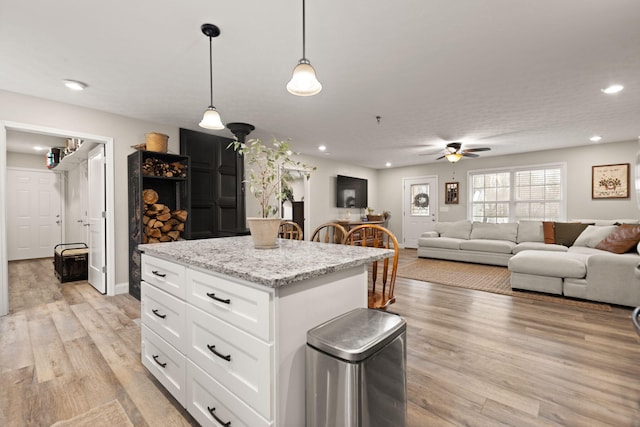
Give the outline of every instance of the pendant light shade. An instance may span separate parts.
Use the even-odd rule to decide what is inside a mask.
[[[225,129],[220,116],[213,104],[213,80],[212,57],[212,38],[217,36],[221,33],[218,27],[212,24],[203,24],[201,27],[203,34],[209,38],[210,50],[209,48],[210,58],[210,104],[204,113],[203,117],[199,125],[200,127],[208,129],[216,130]]]
[[[303,31],[303,45],[302,60],[301,58],[293,71],[291,79],[286,86],[288,91],[292,94],[298,96],[311,96],[319,93],[322,89],[322,85],[317,79],[315,70],[306,58],[305,45],[306,40],[305,15],[305,0],[303,0],[303,5],[302,9],[303,13],[302,27]]]
[[[311,96],[320,92],[322,88],[321,84],[317,79],[315,71],[307,59],[301,59],[294,69],[291,80],[287,83],[287,89],[291,94],[299,96]]]
[[[199,126],[203,128],[217,130],[224,129],[224,126],[221,120],[220,114],[217,111],[214,106],[209,106],[204,113],[203,118],[199,124]]]

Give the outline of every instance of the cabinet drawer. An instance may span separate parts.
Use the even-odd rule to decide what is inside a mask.
[[[186,268],[181,265],[147,255],[143,254],[142,258],[141,279],[156,286],[173,295],[184,300],[186,296],[185,278],[186,274]]]
[[[271,379],[272,351],[273,347],[238,329],[196,308],[190,308],[187,315],[189,334],[189,344],[187,348],[187,357],[208,373],[217,381],[266,418],[272,418],[271,397],[272,393],[270,385]]]
[[[184,352],[186,348],[186,303],[146,282],[141,282],[141,313],[142,323],[165,340],[179,351]]]
[[[142,335],[141,356],[143,364],[174,397],[182,406],[185,406],[186,400],[186,357],[175,349],[165,341],[144,325],[141,328]]]
[[[259,290],[215,275],[187,269],[187,301],[207,312],[265,341],[270,341],[272,334],[270,307],[271,293],[266,290]]]
[[[272,421],[267,421],[208,375],[191,361],[187,361],[187,411],[203,426],[214,426],[229,425],[235,427],[267,427],[275,425]]]

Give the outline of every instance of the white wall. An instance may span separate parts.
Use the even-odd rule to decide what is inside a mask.
[[[116,283],[128,283],[128,203],[127,156],[134,151],[130,146],[143,143],[147,132],[155,131],[169,135],[169,152],[179,153],[179,131],[178,127],[142,121],[117,115],[4,91],[0,91],[0,121],[8,121],[74,131],[114,138],[115,182],[116,195],[115,206],[115,225]]]
[[[7,167],[27,168],[32,169],[48,170],[46,166],[46,153],[44,152],[41,154],[35,155],[23,153],[7,152]]]
[[[409,167],[379,170],[377,191],[379,200],[383,200],[391,212],[389,227],[397,236],[402,236],[402,197],[401,184],[403,178],[431,175],[438,175],[439,186],[438,215],[439,221],[455,221],[467,218],[467,172],[473,170],[563,162],[567,164],[567,219],[576,218],[608,219],[617,218],[640,218],[640,212],[637,207],[634,174],[636,155],[640,147],[637,141],[617,142],[619,143],[596,144],[575,148],[552,150],[505,156],[481,157],[474,159],[463,159],[457,163],[441,162]],[[592,165],[630,163],[630,197],[626,199],[607,199],[591,200],[591,181]],[[456,205],[445,205],[444,200],[444,183],[457,180],[460,184],[460,203]]]

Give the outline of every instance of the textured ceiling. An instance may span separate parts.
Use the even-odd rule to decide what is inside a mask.
[[[255,125],[254,138],[291,138],[296,151],[319,156],[317,145],[326,144],[330,158],[380,169],[388,161],[397,166],[434,162],[437,150],[452,141],[463,141],[463,148],[492,147],[483,156],[592,144],[588,137],[602,134],[602,143],[638,139],[640,129],[640,0],[435,0],[364,1],[307,0],[307,56],[316,69],[324,90],[314,97],[295,97],[284,88],[302,52],[301,0],[275,0],[158,2],[151,0],[91,2],[77,0],[39,1],[0,0],[0,89],[116,113],[122,115],[232,137],[230,131],[204,131],[197,124],[209,103],[208,40],[199,30],[206,21],[220,26],[221,36],[213,40],[214,76],[214,103],[225,122],[246,122]],[[62,85],[62,79],[77,79],[90,85],[84,92],[71,92]],[[599,90],[612,83],[624,84],[625,90],[611,97]]]

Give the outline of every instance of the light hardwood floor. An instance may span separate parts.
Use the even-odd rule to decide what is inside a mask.
[[[628,426],[640,426],[640,342],[631,324],[631,309],[615,307],[610,313],[402,279],[397,279],[397,302],[389,309],[407,319],[408,426]],[[70,418],[115,399],[119,401],[133,424],[139,426],[197,425],[146,371],[140,362],[139,302],[126,294],[108,298],[99,294],[85,282],[60,283],[55,279],[51,259],[10,263],[10,315],[0,318],[0,426],[48,426],[59,420]],[[415,258],[415,251],[405,250],[401,262]]]

